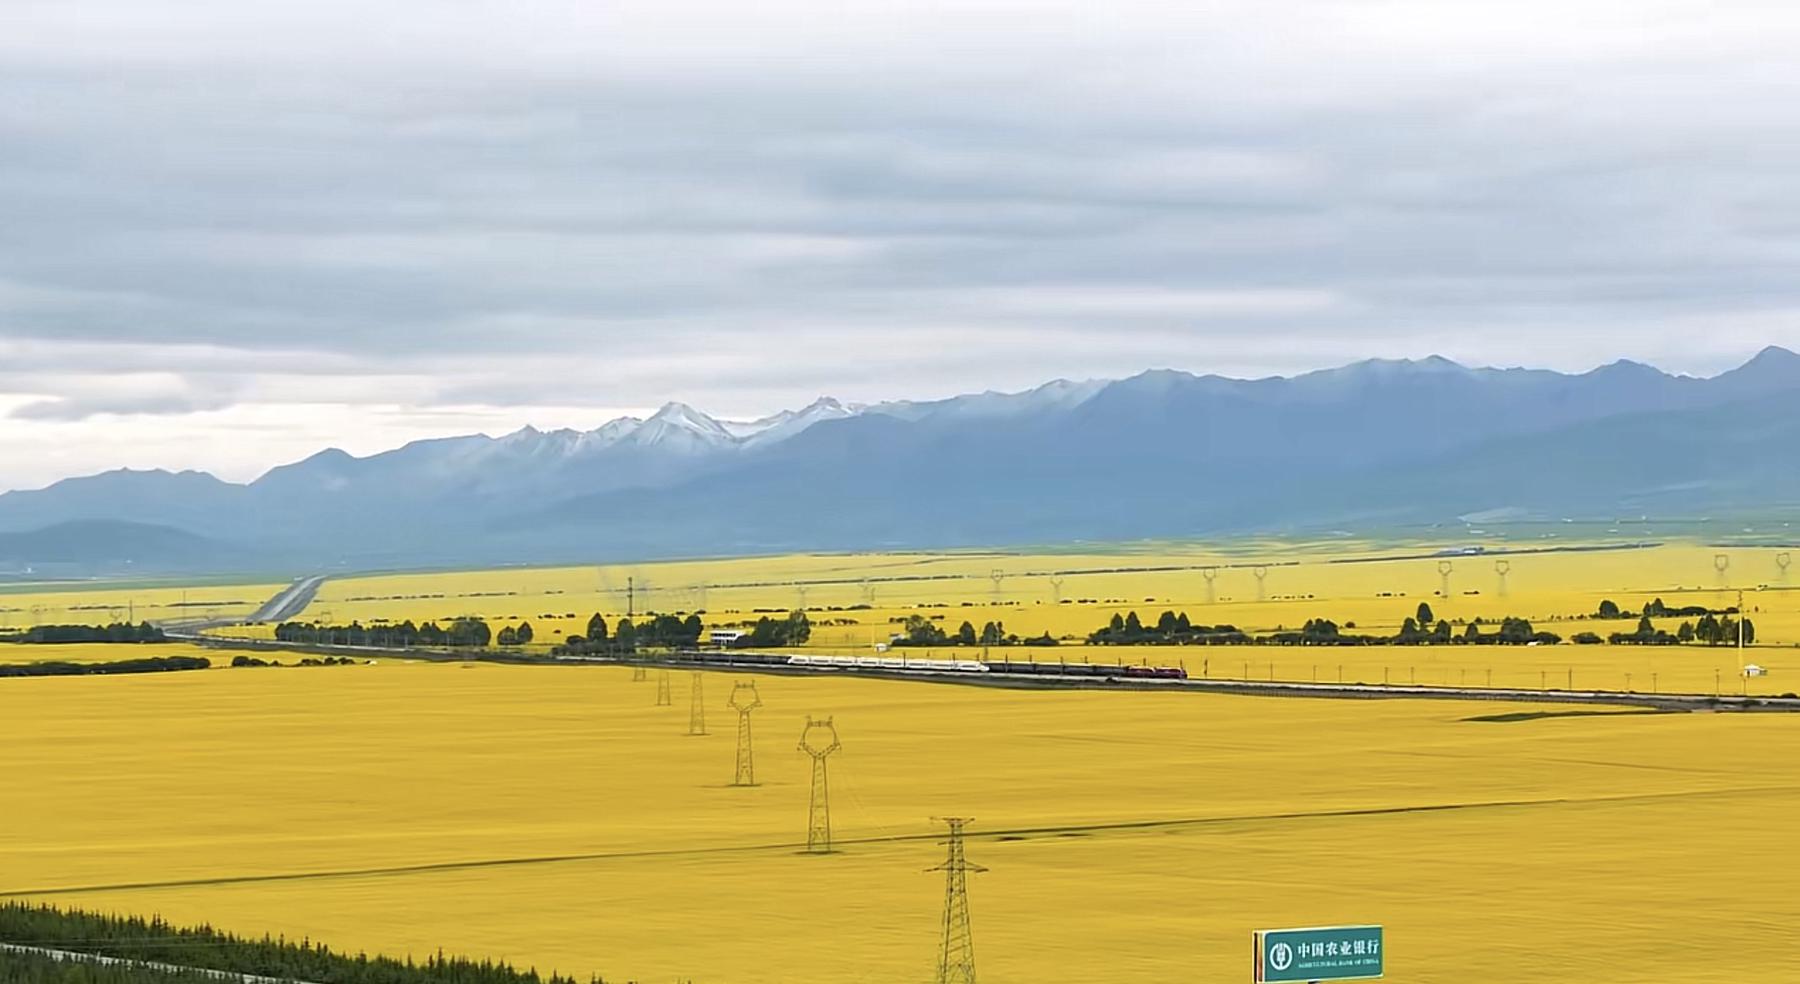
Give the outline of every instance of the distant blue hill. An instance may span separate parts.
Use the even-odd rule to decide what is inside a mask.
[[[469,436],[422,442],[363,459],[332,449],[240,485],[200,473],[112,472],[0,496],[0,531],[41,531],[19,551],[84,556],[66,522],[102,520],[159,526],[244,550],[214,549],[218,563],[369,566],[534,561],[818,548],[945,546],[1218,535],[1254,530],[1444,521],[1474,513],[1545,518],[1647,513],[1670,515],[1791,510],[1800,465],[1800,355],[1772,347],[1738,369],[1702,380],[1622,361],[1583,374],[1464,367],[1448,360],[1370,361],[1289,378],[1242,380],[1158,370],[1118,381],[1055,382],[1028,392],[859,407],[828,400],[756,422],[721,422],[677,403],[644,420],[626,418],[589,432],[524,430],[502,437]]]

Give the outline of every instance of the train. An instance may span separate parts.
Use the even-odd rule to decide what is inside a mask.
[[[1187,680],[1188,674],[1184,667],[1120,663],[1056,662],[922,658],[899,655],[866,656],[810,655],[738,650],[683,650],[670,655],[674,660],[682,662],[730,664],[736,666],[770,666],[823,671],[906,672],[958,674],[1003,674],[1035,676],[1141,680]]]

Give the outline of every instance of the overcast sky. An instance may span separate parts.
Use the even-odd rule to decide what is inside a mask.
[[[1800,348],[1800,23],[1789,3],[1407,2],[1015,2],[386,0],[4,0],[0,24],[0,488],[115,467],[203,467],[237,480],[329,445],[370,453],[423,435],[596,424],[677,398],[720,416],[752,417],[828,394],[854,401],[930,397],[1167,367],[1241,375],[1283,374],[1374,356],[1446,355],[1469,363],[1584,369],[1622,356],[1707,375],[1777,343]]]

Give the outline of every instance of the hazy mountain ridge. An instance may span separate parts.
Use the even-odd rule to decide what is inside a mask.
[[[28,531],[58,523],[99,520],[152,524],[251,547],[285,562],[421,563],[567,559],[594,550],[660,553],[1201,535],[1282,524],[1431,519],[1502,508],[1547,513],[1627,507],[1705,510],[1713,503],[1780,505],[1799,425],[1800,356],[1772,347],[1737,369],[1703,380],[1623,360],[1583,373],[1465,367],[1446,359],[1372,360],[1295,376],[1245,380],[1159,369],[1116,381],[1052,382],[1025,392],[858,406],[827,398],[753,422],[722,422],[680,402],[588,431],[566,429],[430,439],[362,458],[329,449],[240,485],[197,472],[110,472],[0,496],[0,530]],[[1754,460],[1723,471],[1682,474],[1708,454],[1708,441]],[[1747,435],[1757,434],[1768,454],[1754,454]]]

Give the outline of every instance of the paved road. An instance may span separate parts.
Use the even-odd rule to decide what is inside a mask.
[[[266,603],[248,618],[249,622],[280,622],[297,615],[309,605],[326,579],[324,574],[300,579]]]
[[[185,972],[235,984],[311,984],[288,978],[277,978],[115,957],[42,947],[0,943],[0,955],[7,953],[27,954],[45,957],[62,962],[75,962],[115,966],[137,967],[166,972]]]

